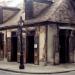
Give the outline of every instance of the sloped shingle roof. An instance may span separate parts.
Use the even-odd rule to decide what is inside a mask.
[[[42,3],[34,1],[33,2],[33,11],[34,17],[37,17],[39,15],[49,7],[51,6],[52,2],[51,1],[48,3],[44,3],[40,2]]]
[[[28,23],[30,23],[35,22],[33,23],[37,22],[50,21],[57,22],[70,23],[75,23],[75,1],[73,0],[58,0],[57,2],[53,3],[51,7],[47,8],[46,11],[45,11],[36,18],[31,20],[25,21]]]
[[[2,7],[3,11],[3,23],[9,20],[15,16],[20,10],[21,9],[16,8],[6,7]]]
[[[75,1],[73,0],[58,0],[56,1],[50,6],[45,10],[37,16],[37,17],[30,20],[25,20],[25,23],[28,24],[32,24],[37,22],[41,22],[48,21],[57,22],[70,23],[75,23]],[[20,17],[19,15],[18,19]],[[8,21],[7,25],[9,23]],[[20,15],[22,14],[21,12]],[[17,14],[17,16],[18,16],[18,15]],[[15,18],[14,17],[14,19],[15,19]],[[11,23],[11,22],[10,21],[10,23]],[[13,24],[12,23],[12,25],[13,25]]]

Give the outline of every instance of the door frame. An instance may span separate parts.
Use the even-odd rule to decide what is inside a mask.
[[[34,44],[37,44],[37,48],[34,48],[34,63],[32,64],[36,64],[39,65],[39,36],[38,32],[40,31],[40,27],[36,27],[38,28],[32,29],[27,31],[26,36],[27,36],[29,32],[34,31],[35,32],[34,37],[35,41],[34,39]],[[25,47],[25,64],[26,62],[26,51],[27,49]],[[27,44],[24,45],[27,47]],[[25,41],[25,43],[26,43],[26,42]]]

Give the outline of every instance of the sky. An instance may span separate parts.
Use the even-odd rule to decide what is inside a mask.
[[[18,7],[19,4],[23,2],[23,0],[0,0],[0,6],[5,6],[14,7]]]

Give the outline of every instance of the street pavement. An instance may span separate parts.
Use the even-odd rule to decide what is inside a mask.
[[[0,69],[0,75],[75,75],[75,71],[68,72],[64,73],[60,73],[50,74],[27,74],[23,73],[25,74],[21,73],[14,73],[14,72],[2,71]]]
[[[0,70],[7,71],[9,71],[17,73],[22,73],[35,74],[52,74],[66,72],[75,71],[75,64],[69,64],[55,65],[45,65],[47,66],[43,65],[39,65],[29,64],[25,64],[25,69],[21,70],[20,68],[19,70],[19,63],[14,62],[10,62],[0,61]]]
[[[21,69],[23,70],[19,69],[19,63],[14,62],[10,62],[0,61],[0,75],[5,75],[6,72],[6,75],[30,75],[28,74],[33,75],[49,75],[50,74],[55,75],[55,74],[70,72],[75,71],[75,63],[71,64],[67,64],[55,65],[39,65],[29,64],[25,64],[25,69]],[[74,75],[75,75],[75,72],[74,74]],[[64,74],[62,74],[62,75],[63,75]],[[69,73],[69,75],[70,75],[70,74]],[[73,74],[72,74],[72,75],[73,75]]]

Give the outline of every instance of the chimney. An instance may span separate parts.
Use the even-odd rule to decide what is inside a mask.
[[[3,9],[4,8],[0,7],[0,24],[4,23],[3,22]]]
[[[34,18],[33,17],[33,0],[25,0],[25,18],[26,20]]]

